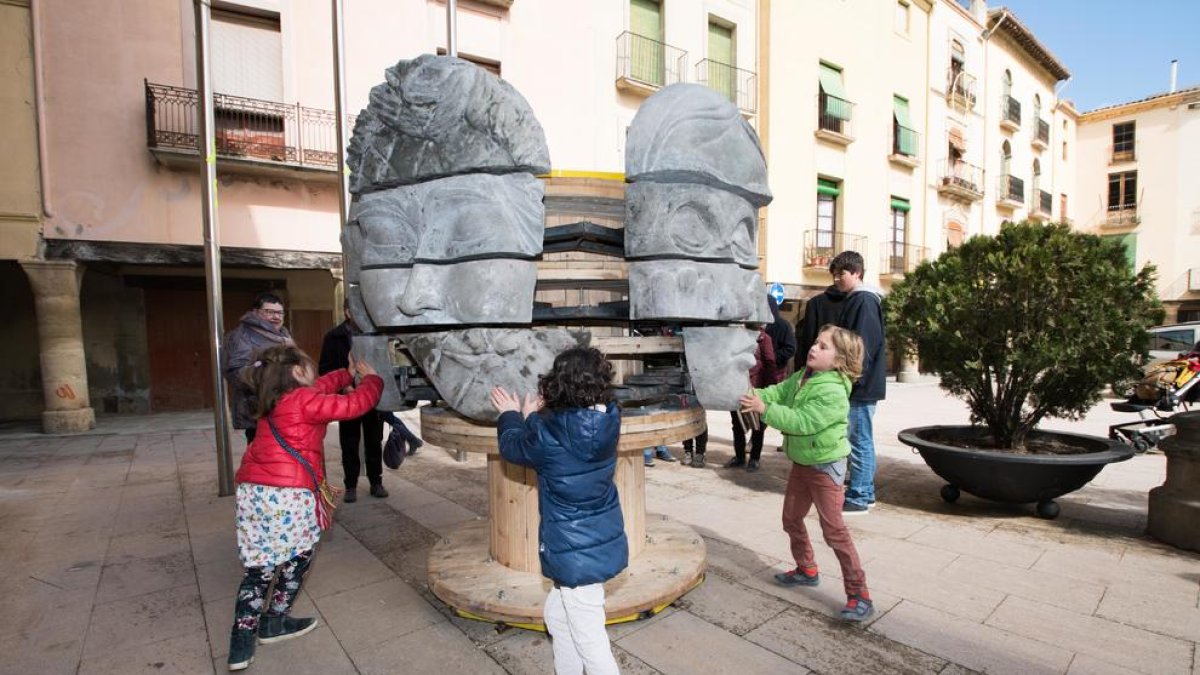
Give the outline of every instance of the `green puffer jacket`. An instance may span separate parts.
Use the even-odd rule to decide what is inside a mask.
[[[836,371],[815,372],[801,385],[806,367],[777,385],[755,391],[767,406],[762,420],[768,425],[783,432],[786,452],[790,460],[798,464],[808,466],[836,461],[849,455],[850,447],[847,436],[849,399],[852,383],[847,377]]]

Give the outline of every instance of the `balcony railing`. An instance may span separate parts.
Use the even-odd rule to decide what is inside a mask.
[[[703,59],[696,64],[696,81],[724,95],[741,110],[747,113],[755,114],[757,104],[756,73],[727,64],[709,59]]]
[[[1110,155],[1110,164],[1136,161],[1136,142],[1125,142],[1109,145]]]
[[[984,172],[981,168],[960,160],[944,159],[939,164],[939,177],[938,190],[942,193],[966,201],[976,201],[983,198]]]
[[[337,170],[336,115],[331,111],[217,93],[213,96],[216,150],[219,157],[240,158],[295,167],[322,169],[333,171]],[[145,82],[147,143],[149,148],[164,148],[198,152],[199,143],[197,125],[198,96],[196,90]],[[348,126],[353,126],[355,116],[348,116]]]
[[[915,270],[918,265],[926,260],[928,256],[928,248],[921,246],[895,241],[890,241],[883,244],[881,248],[880,269],[881,275],[895,277],[907,274]]]
[[[1041,143],[1043,147],[1049,147],[1050,127],[1049,123],[1045,120],[1038,118],[1036,121],[1036,132],[1034,140]]]
[[[1106,218],[1104,224],[1107,227],[1123,227],[1134,226],[1140,224],[1140,220],[1136,203],[1124,203],[1126,204],[1109,205],[1107,208]]]
[[[1024,189],[1024,183],[1022,179],[1012,175],[1002,175],[1000,178],[998,188],[1000,202],[1009,202],[1017,204],[1025,204]]]
[[[947,85],[946,92],[948,101],[962,106],[969,110],[973,110],[976,102],[976,77],[960,69],[952,67],[947,69]]]
[[[1053,202],[1052,194],[1047,191],[1034,188],[1033,194],[1038,198],[1034,206],[1034,211],[1039,215],[1045,217],[1050,217],[1052,213]]]
[[[1001,124],[1008,123],[1017,127],[1021,125],[1021,102],[1010,95],[1002,95],[1001,100]]]
[[[827,269],[830,262],[838,254],[848,250],[861,251],[866,241],[866,237],[859,235],[852,235],[837,231],[823,230],[807,230],[805,234],[804,255],[803,263],[805,268],[814,268]]]
[[[687,52],[659,41],[627,31],[618,36],[616,41],[617,61],[617,78],[618,86],[624,83],[634,83],[650,89],[656,89],[683,81]]]
[[[827,94],[822,91],[818,96],[818,129],[848,137],[852,136],[851,122],[853,115],[854,104],[847,100]]]
[[[915,159],[918,154],[920,135],[917,131],[901,125],[897,123],[893,123],[892,154],[909,158]]]

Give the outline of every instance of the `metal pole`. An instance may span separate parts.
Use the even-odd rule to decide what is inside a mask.
[[[210,30],[211,8],[208,0],[193,0],[195,13],[196,59],[197,92],[199,105],[197,111],[198,145],[202,159],[201,185],[204,247],[210,335],[210,365],[214,389],[214,434],[216,442],[218,475],[218,496],[233,495],[234,488],[225,391],[221,367],[223,352],[223,331],[220,250],[217,216],[216,155],[214,132],[213,94],[209,65]]]
[[[457,41],[456,16],[457,0],[447,0],[447,55],[453,57],[457,57]]]
[[[350,201],[349,190],[349,170],[345,163],[347,134],[346,125],[346,102],[344,36],[344,17],[342,0],[332,0],[334,74],[337,157],[339,184],[339,232],[345,229]],[[343,257],[343,271],[346,264]]]

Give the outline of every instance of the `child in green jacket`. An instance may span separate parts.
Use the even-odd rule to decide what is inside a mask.
[[[816,506],[825,541],[834,551],[840,564],[848,601],[841,613],[842,620],[861,623],[874,613],[858,554],[842,516],[843,486],[850,447],[847,437],[849,397],[853,382],[861,375],[864,349],[862,339],[852,331],[826,324],[807,354],[806,366],[779,384],[743,396],[740,401],[742,411],[759,413],[766,424],[784,432],[786,453],[793,463],[783,503],[783,526],[790,539],[795,569],[774,575],[780,585],[816,586],[819,582],[818,570],[804,520],[811,506]]]

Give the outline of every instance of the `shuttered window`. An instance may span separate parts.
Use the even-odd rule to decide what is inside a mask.
[[[278,102],[283,102],[282,45],[279,20],[246,15],[228,11],[213,9],[211,26],[212,46],[211,63],[213,88],[218,93]]]

